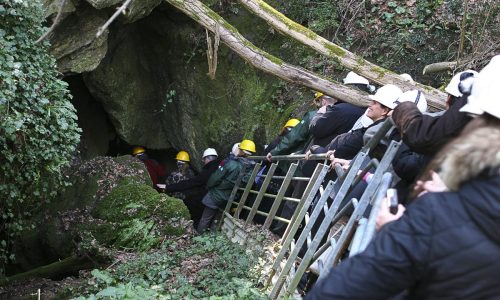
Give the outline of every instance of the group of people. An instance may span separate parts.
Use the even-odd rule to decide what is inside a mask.
[[[456,74],[446,89],[448,95],[448,109],[441,114],[433,115],[423,113],[415,101],[396,104],[392,109],[392,117],[398,132],[389,138],[402,138],[403,145],[393,164],[394,172],[407,184],[411,184],[405,205],[400,204],[396,214],[390,213],[387,201],[383,201],[377,221],[378,232],[365,251],[343,261],[331,270],[325,278],[316,283],[305,299],[498,299],[500,294],[500,280],[497,274],[500,269],[500,173],[500,99],[495,91],[500,83],[500,56],[495,56],[481,72],[467,71]],[[331,162],[347,166],[351,157],[331,146]]]
[[[276,155],[305,154],[306,159],[297,170],[295,176],[311,176],[317,162],[307,160],[311,154],[325,153],[330,162],[348,168],[351,161],[376,133],[386,119],[390,118],[395,126],[370,153],[371,157],[380,159],[391,141],[401,141],[401,145],[392,163],[392,171],[396,178],[395,184],[400,202],[396,215],[390,212],[386,200],[382,204],[377,222],[378,234],[364,252],[343,261],[331,270],[327,277],[317,282],[307,294],[307,299],[405,299],[456,298],[479,299],[492,299],[500,296],[500,281],[496,274],[500,267],[500,163],[500,101],[494,89],[500,85],[500,56],[495,56],[480,73],[470,70],[456,74],[444,90],[448,93],[447,110],[437,113],[429,113],[424,91],[412,90],[405,92],[395,85],[387,84],[376,90],[363,78],[352,72],[344,79],[344,84],[353,84],[375,93],[369,96],[371,102],[366,110],[318,92],[314,98],[314,108],[299,119],[289,119],[276,137],[265,149],[264,155],[270,163]],[[255,144],[249,139],[235,145],[229,156],[221,161],[213,148],[206,149],[203,155],[204,167],[198,175],[167,183],[163,191],[183,199],[190,210],[200,233],[209,229],[218,211],[226,205],[237,178],[243,168],[251,169],[254,163],[245,157],[256,153]],[[301,198],[308,182],[294,181],[286,193],[293,198]],[[289,220],[297,206],[294,202],[285,201],[281,208],[280,216]],[[276,233],[282,233],[287,225],[281,222],[275,222],[271,230]],[[288,170],[287,161],[281,161],[278,167],[283,173]],[[177,160],[186,162],[180,151]],[[363,180],[359,190],[350,193],[363,192]],[[202,193],[191,193],[196,188],[201,189]],[[332,171],[329,180],[336,176]],[[369,172],[364,179],[368,180]]]
[[[255,142],[246,139],[238,143],[234,144],[232,151],[225,159],[221,160],[218,155],[217,151],[213,148],[208,148],[204,150],[202,157],[203,167],[199,173],[195,174],[190,165],[190,157],[187,151],[182,150],[177,153],[176,158],[177,168],[166,177],[164,185],[160,183],[166,174],[165,169],[159,163],[152,159],[148,158],[144,148],[140,147],[135,147],[133,151],[133,155],[142,161],[145,165],[151,178],[154,187],[165,193],[182,200],[188,208],[195,227],[198,233],[202,233],[210,229],[219,210],[224,208],[241,170],[247,170],[255,163],[245,158],[256,152]]]

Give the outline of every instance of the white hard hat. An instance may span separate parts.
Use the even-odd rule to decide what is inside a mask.
[[[413,83],[414,83],[414,81],[411,75],[410,75],[406,73],[403,73],[398,76],[400,76],[406,81]]]
[[[203,153],[202,158],[205,158],[207,156],[218,156],[218,155],[215,149],[213,148],[209,148],[205,149]]]
[[[471,70],[465,70],[467,71],[460,72],[454,75],[448,85],[446,86],[445,91],[449,94],[456,97],[460,97],[463,95],[462,94],[459,89],[459,86],[461,79],[462,74],[470,73],[473,77],[477,76],[478,72]]]
[[[397,103],[398,104],[404,102],[411,102],[415,103],[420,112],[426,112],[427,110],[427,103],[426,99],[424,95],[421,91],[417,90],[412,90],[405,92],[398,98]]]
[[[231,152],[235,155],[238,155],[239,151],[239,149],[240,143],[235,143],[232,148]]]
[[[500,55],[498,55],[493,57],[488,65],[484,67],[474,80],[470,96],[468,98],[468,103],[461,108],[460,111],[479,115],[485,112],[494,116],[500,119],[500,100],[498,94],[495,90],[500,86]]]
[[[391,84],[387,84],[378,89],[375,95],[369,95],[368,97],[373,100],[378,102],[387,107],[391,109],[395,108],[397,104],[397,102],[396,102],[403,92],[400,88],[396,86]]]
[[[346,84],[363,84],[368,85],[369,83],[369,81],[365,78],[351,71],[347,75],[343,80],[343,83]]]

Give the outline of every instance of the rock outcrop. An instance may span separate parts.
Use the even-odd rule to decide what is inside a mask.
[[[158,0],[144,1],[132,1],[125,16],[121,16],[98,38],[94,37],[97,31],[123,2],[111,0],[90,0],[84,1],[68,0],[64,10],[64,17],[51,35],[52,53],[56,56],[59,70],[66,75],[81,74],[90,95],[102,105],[119,138],[130,145],[141,145],[151,149],[175,148],[189,151],[196,166],[205,147],[214,147],[221,153],[228,153],[232,144],[244,138],[251,138],[263,145],[298,105],[288,103],[289,107],[280,102],[285,109],[278,111],[273,103],[273,96],[278,88],[278,80],[254,69],[221,44],[219,51],[216,77],[213,81],[207,76],[206,39],[205,30],[164,2]],[[231,22],[248,29],[249,38],[257,38],[270,34],[265,26],[256,26],[259,22],[243,11]],[[59,1],[46,4],[48,10],[47,15],[54,16],[56,12],[54,8]],[[76,90],[73,101],[77,108],[80,95]],[[84,132],[87,141],[93,138]]]
[[[48,209],[36,216],[36,227],[23,233],[19,241],[15,244],[16,270],[25,270],[75,255],[106,256],[108,251],[125,249],[142,251],[158,246],[167,236],[177,236],[183,234],[190,226],[188,210],[181,200],[160,194],[151,187],[151,181],[143,163],[129,156],[114,158],[98,157],[80,165],[70,176],[72,184],[58,200],[48,205]]]

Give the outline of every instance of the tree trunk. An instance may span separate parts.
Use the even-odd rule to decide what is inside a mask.
[[[360,91],[331,81],[311,72],[299,67],[285,63],[280,59],[269,54],[254,45],[246,39],[232,26],[228,23],[220,16],[198,0],[164,0],[179,9],[198,23],[212,32],[216,32],[216,27],[219,32],[222,42],[256,68],[279,77],[284,80],[297,84],[302,85],[358,106],[366,106],[369,101],[367,95]]]
[[[441,72],[448,71],[455,69],[457,67],[457,63],[458,62],[455,61],[451,62],[440,62],[427,65],[424,67],[423,72],[424,75],[433,73],[437,73]]]
[[[4,286],[11,283],[18,281],[25,280],[33,278],[55,278],[76,272],[82,269],[90,268],[98,266],[96,264],[86,257],[71,256],[65,259],[44,266],[38,267],[29,271],[4,278],[0,279],[0,286]]]
[[[291,37],[324,55],[335,59],[343,66],[381,85],[392,83],[398,86],[404,91],[411,90],[417,88],[424,92],[429,105],[435,109],[440,110],[445,109],[446,94],[434,88],[417,83],[411,83],[393,72],[376,65],[346,50],[327,40],[305,27],[296,23],[277,11],[262,0],[239,0],[239,2],[252,12],[267,22],[274,28],[286,35]]]

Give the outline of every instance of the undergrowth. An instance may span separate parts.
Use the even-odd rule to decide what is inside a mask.
[[[62,297],[72,296],[79,300],[89,299],[267,299],[257,288],[259,275],[258,264],[259,253],[247,253],[243,247],[232,243],[222,234],[209,234],[188,239],[182,238],[175,241],[165,241],[160,249],[156,251],[129,256],[105,270],[93,270],[90,275],[87,284],[73,290],[67,290]]]

